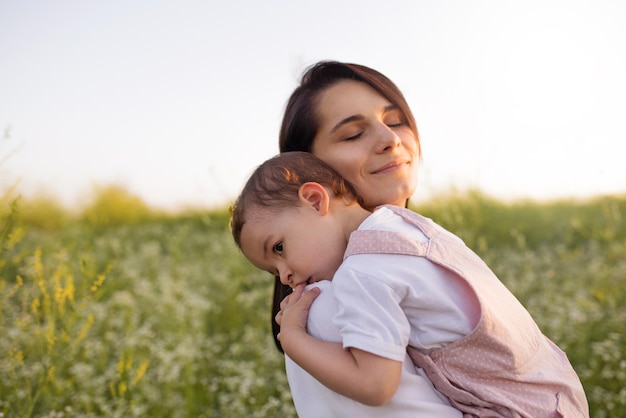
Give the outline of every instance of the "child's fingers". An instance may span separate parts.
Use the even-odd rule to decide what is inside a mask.
[[[303,293],[305,288],[305,284],[298,284],[300,285],[295,286],[292,292],[289,296],[290,298],[287,304],[291,304],[295,303],[299,300]]]
[[[280,304],[281,309],[276,315],[274,319],[279,326],[282,326],[283,313],[287,309],[296,308],[301,311],[308,311],[313,301],[320,293],[320,288],[315,287],[308,291],[305,291],[305,285],[303,284],[295,287],[292,293],[283,299]]]
[[[320,293],[320,289],[318,287],[314,287],[309,290],[301,294],[300,298],[299,299],[299,303],[301,304],[302,308],[308,310],[315,299]],[[303,285],[303,289],[304,291],[304,287]]]
[[[320,292],[320,288],[314,287],[307,291],[305,289],[307,285],[303,283],[296,286],[293,291],[289,296],[289,301],[284,306],[289,306],[297,304],[300,306],[306,306],[307,309]],[[303,299],[302,303],[300,301]]]

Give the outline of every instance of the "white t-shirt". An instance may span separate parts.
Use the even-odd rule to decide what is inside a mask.
[[[286,356],[287,375],[297,412],[301,418],[334,417],[462,417],[461,413],[450,406],[449,401],[436,390],[421,369],[415,367],[406,353],[407,344],[427,350],[442,347],[469,334],[480,316],[475,307],[473,292],[453,273],[421,257],[386,254],[365,254],[349,256],[337,271],[332,282],[323,281],[310,286],[319,286],[322,291],[311,306],[307,325],[309,334],[326,341],[343,341],[344,348],[353,347],[404,363],[399,388],[386,406],[369,407],[329,390]],[[419,230],[386,208],[379,208],[360,225],[359,229],[374,229],[400,232],[418,241],[426,241],[426,237]]]
[[[480,316],[474,294],[465,281],[452,272],[422,257],[394,254],[361,254],[348,257],[336,272],[332,282],[332,290],[339,308],[333,322],[340,330],[344,347],[354,347],[383,357],[401,361],[405,358],[407,345],[426,350],[440,348],[469,334],[476,324]],[[420,230],[384,207],[378,209],[360,225],[359,230],[368,229],[396,231],[422,242],[427,240]]]
[[[403,367],[398,390],[386,405],[378,407],[368,406],[341,395],[327,388],[286,356],[285,357],[287,376],[296,410],[300,418],[327,418],[342,417],[377,418],[381,417],[392,418],[413,418],[418,416],[425,418],[461,418],[462,414],[451,406],[446,398],[439,393],[421,370],[414,367],[406,352],[403,359]],[[307,287],[317,286],[322,290],[310,308],[307,327],[310,334],[322,340],[338,342],[342,340],[338,328],[331,322],[339,307],[332,293],[331,281],[322,281]]]

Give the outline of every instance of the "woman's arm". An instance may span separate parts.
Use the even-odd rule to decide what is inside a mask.
[[[293,293],[281,303],[281,311],[275,320],[280,324],[280,333],[278,337],[285,353],[294,361],[329,389],[367,405],[378,406],[386,404],[396,391],[400,380],[402,366],[401,362],[381,357],[365,351],[353,348],[343,349],[342,344],[323,341],[309,335],[306,331],[306,322],[310,305],[320,292],[316,287],[304,293],[304,284],[295,288]]]

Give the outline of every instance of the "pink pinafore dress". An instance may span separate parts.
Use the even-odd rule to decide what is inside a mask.
[[[542,333],[528,312],[479,257],[458,238],[430,220],[407,209],[391,206],[385,206],[422,231],[429,241],[418,242],[396,232],[375,230],[356,230],[351,235],[344,258],[354,254],[375,253],[403,254],[422,257],[451,271],[467,283],[475,294],[481,312],[479,322],[470,334],[440,349],[424,352],[412,347],[407,349],[415,365],[423,369],[436,388],[450,399],[451,404],[463,412],[465,417],[559,417],[576,418],[589,416],[588,403],[581,383],[565,354]]]

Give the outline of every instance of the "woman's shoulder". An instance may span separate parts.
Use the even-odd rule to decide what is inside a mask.
[[[398,207],[385,205],[379,207],[363,222],[359,228],[360,231],[370,230],[381,231],[386,231],[400,234],[411,240],[422,242],[427,241],[427,237],[419,226],[423,222],[431,221],[407,209]],[[413,218],[414,215],[418,218]]]
[[[330,280],[323,280],[306,286],[306,290],[316,287],[320,289],[320,293],[313,302],[309,310],[307,325],[308,332],[315,337],[327,341],[341,341],[341,337],[336,327],[332,326],[332,320],[338,309],[337,302],[333,295]]]

